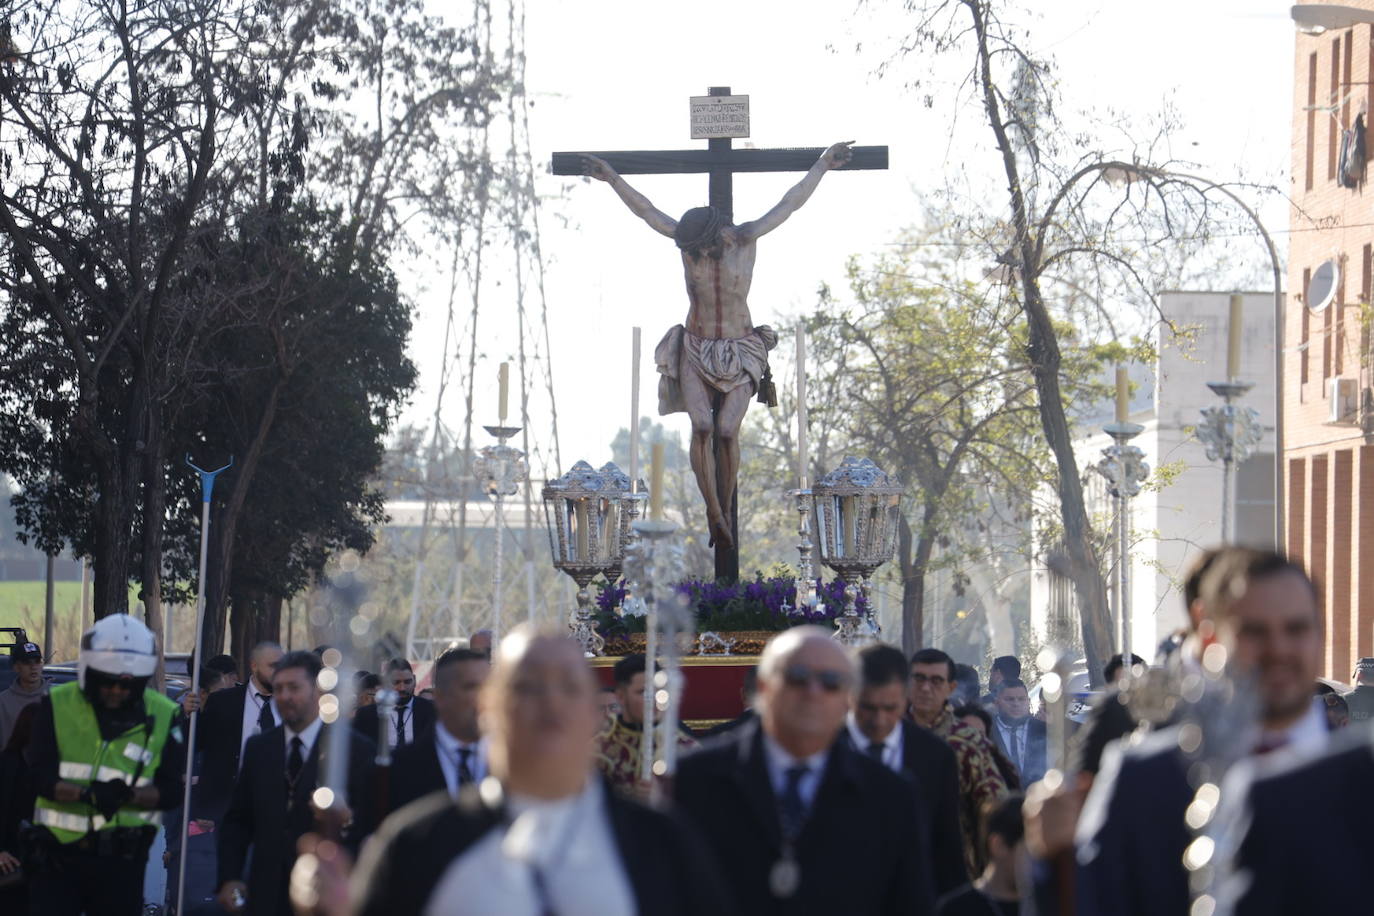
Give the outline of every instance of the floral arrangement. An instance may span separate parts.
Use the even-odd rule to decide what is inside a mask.
[[[753,579],[732,584],[700,579],[687,579],[673,586],[678,593],[687,597],[696,610],[696,631],[779,631],[805,623],[829,623],[843,612],[844,581],[837,579],[826,582],[816,579],[817,603],[815,608],[792,609],[796,599],[796,583],[793,577],[781,576],[766,577],[757,571]],[[602,636],[611,637],[644,632],[646,628],[645,608],[641,599],[630,597],[623,579],[613,583],[599,582],[594,615]],[[862,616],[868,611],[867,601],[859,595],[855,610]]]

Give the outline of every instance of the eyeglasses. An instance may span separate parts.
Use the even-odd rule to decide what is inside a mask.
[[[943,687],[950,682],[943,676],[936,675],[930,676],[919,673],[913,673],[911,676],[912,683],[917,686],[924,686],[928,684],[933,687],[938,689]]]
[[[786,668],[783,673],[783,679],[786,686],[802,689],[813,683],[828,693],[833,693],[845,688],[849,682],[849,678],[842,672],[831,670],[824,670],[814,671],[806,666],[794,665]]]

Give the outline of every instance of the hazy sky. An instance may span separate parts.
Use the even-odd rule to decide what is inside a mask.
[[[543,203],[541,221],[564,471],[577,458],[604,463],[614,431],[629,423],[630,326],[643,326],[642,414],[656,413],[653,347],[668,327],[683,320],[686,309],[680,261],[673,244],[634,218],[604,184],[548,176],[548,154],[555,150],[704,148],[688,134],[688,97],[720,84],[752,98],[752,143],[758,147],[823,146],[840,139],[891,147],[889,171],[829,174],[809,204],[786,225],[761,241],[750,304],[756,324],[775,322],[810,308],[822,281],[841,289],[846,258],[882,250],[914,219],[917,191],[933,192],[969,169],[979,174],[998,165],[990,136],[975,105],[952,111],[955,87],[947,80],[908,90],[902,82],[930,70],[911,58],[880,80],[873,72],[891,54],[909,17],[898,4],[700,0],[682,5],[611,0],[590,4],[527,0],[525,31],[532,142]],[[1169,100],[1186,122],[1172,138],[1172,157],[1198,163],[1198,171],[1221,182],[1243,174],[1287,186],[1294,30],[1285,0],[1157,0],[1149,4],[1102,0],[1042,0],[1025,19],[1032,51],[1053,55],[1065,110],[1093,109],[1105,115],[1100,145],[1119,148],[1123,136],[1110,126],[1115,111],[1143,122]],[[499,293],[484,300],[476,425],[495,422],[497,363],[517,351],[516,317]],[[413,353],[423,373],[410,416],[418,420],[432,412],[446,305],[441,292],[421,293]],[[706,202],[706,176],[632,176],[631,182],[671,216]],[[735,218],[750,219],[770,207],[801,174],[736,176]],[[1286,237],[1287,207],[1277,199],[1264,207],[1263,218],[1279,240]],[[545,399],[536,399],[530,428],[542,442],[552,434]],[[462,430],[462,400],[453,396],[444,412],[450,427]],[[933,109],[922,103],[927,92],[937,97]],[[686,431],[683,414],[672,425]]]

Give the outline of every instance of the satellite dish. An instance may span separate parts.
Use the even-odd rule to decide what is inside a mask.
[[[1313,272],[1305,293],[1307,307],[1314,312],[1322,311],[1333,301],[1340,278],[1340,268],[1335,259],[1327,259]]]

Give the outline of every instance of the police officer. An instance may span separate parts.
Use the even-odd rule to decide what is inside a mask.
[[[1374,718],[1374,658],[1360,658],[1354,673],[1356,685],[1354,689],[1344,695],[1349,711],[1349,722],[1360,723]]]
[[[154,636],[143,624],[124,614],[103,617],[81,637],[77,682],[54,687],[36,712],[30,755],[38,796],[27,844],[27,867],[32,873],[30,913],[46,916],[73,914],[133,916],[143,909],[143,876],[148,852],[163,811],[179,804],[185,751],[180,727],[173,722],[179,708],[172,700],[146,687],[158,661]]]

